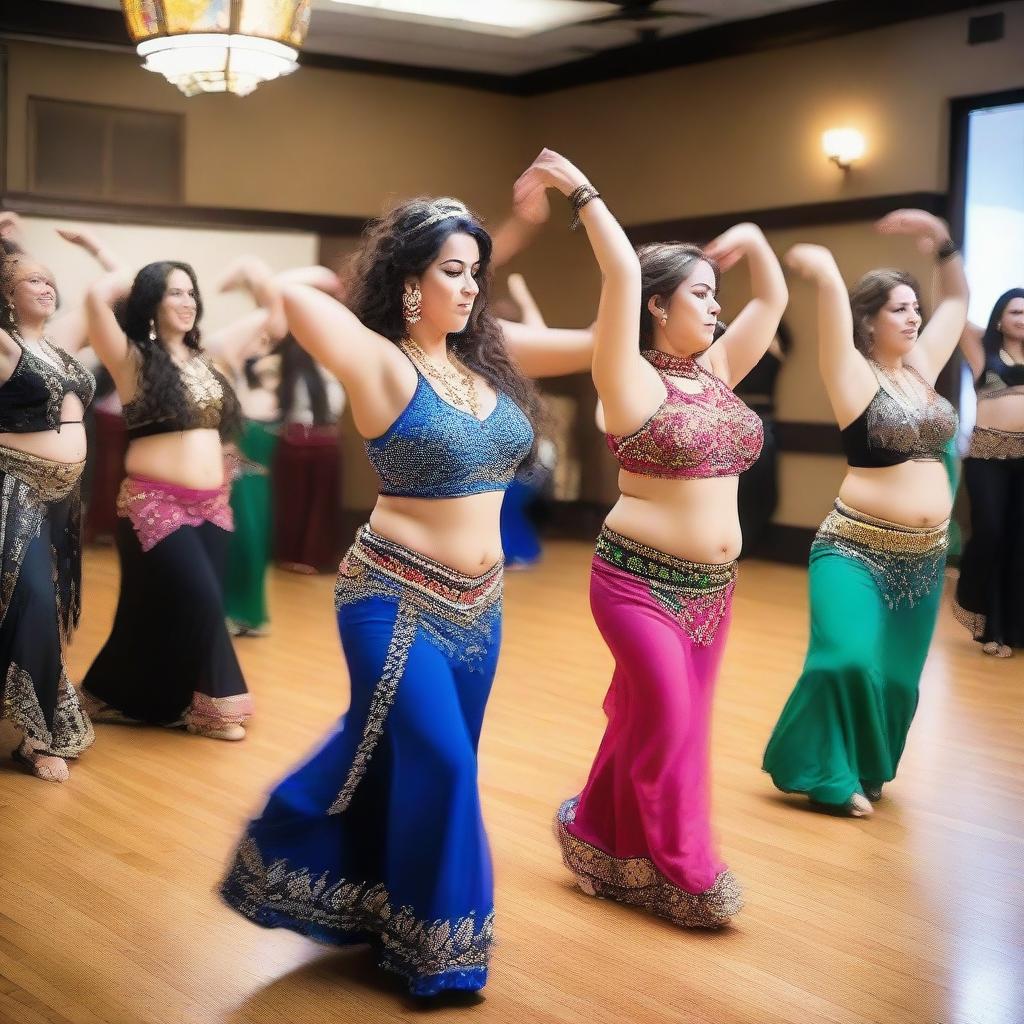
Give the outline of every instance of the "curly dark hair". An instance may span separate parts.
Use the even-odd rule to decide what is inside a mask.
[[[203,307],[196,274],[191,265],[178,261],[161,261],[145,265],[136,275],[129,294],[117,311],[120,324],[130,342],[139,352],[142,362],[140,377],[146,380],[146,388],[140,388],[138,402],[146,403],[145,418],[187,418],[192,403],[182,383],[179,369],[158,337],[154,341],[150,337],[151,323],[155,323],[158,307],[167,291],[167,280],[174,269],[188,274],[194,288],[196,304],[196,318],[192,328],[184,337],[184,344],[195,353],[203,353],[199,328]],[[212,371],[222,387],[224,400],[219,431],[222,440],[230,440],[239,433],[241,426],[240,408],[233,388],[225,376],[211,364]]]
[[[699,262],[705,262],[710,265],[714,274],[716,291],[720,285],[720,271],[718,265],[706,255],[700,247],[689,243],[675,242],[645,244],[638,248],[637,253],[641,268],[641,300],[639,314],[639,342],[641,350],[654,348],[654,318],[648,308],[651,297],[668,298],[673,294],[680,284],[690,277]],[[726,324],[720,322],[716,328],[715,341],[725,330]]]
[[[999,329],[999,323],[1011,301],[1018,299],[1024,299],[1024,288],[1012,288],[1000,295],[993,307],[982,340],[986,362],[986,366],[994,369],[998,372],[1002,367],[1000,353],[1004,343],[1003,336]]]
[[[873,346],[870,322],[882,309],[888,301],[891,291],[898,286],[905,285],[912,289],[920,306],[921,302],[921,289],[916,279],[908,272],[896,269],[880,269],[870,271],[859,280],[850,291],[850,301],[853,320],[854,342],[856,348],[867,358]]]
[[[491,281],[492,240],[478,219],[456,200],[446,199],[431,200],[421,197],[404,202],[368,225],[359,250],[351,257],[346,269],[346,304],[366,326],[397,344],[406,334],[402,300],[407,278],[422,275],[436,258],[448,236],[464,232],[476,241],[480,250],[479,293],[465,329],[447,338],[458,358],[496,390],[504,392],[517,403],[530,420],[536,437],[541,429],[543,414],[539,395],[532,382],[520,372],[508,354],[500,326],[488,308],[487,300]]]

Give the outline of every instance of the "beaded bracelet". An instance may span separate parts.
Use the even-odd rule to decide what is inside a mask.
[[[576,230],[580,224],[580,213],[584,206],[594,199],[600,197],[598,190],[588,183],[584,183],[572,191],[568,198],[573,210],[573,217],[570,224],[570,230]]]

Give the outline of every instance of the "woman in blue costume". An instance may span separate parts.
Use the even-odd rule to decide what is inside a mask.
[[[282,282],[281,293],[290,331],[311,355],[340,379],[350,398],[354,420],[380,479],[380,498],[340,565],[335,592],[338,623],[351,684],[350,710],[314,755],[274,789],[263,812],[246,830],[221,889],[224,899],[260,926],[285,927],[334,944],[371,943],[382,966],[403,976],[415,996],[484,987],[493,935],[493,880],[477,785],[477,745],[500,642],[502,578],[499,514],[504,490],[532,450],[538,398],[526,377],[578,372],[590,364],[590,332],[549,330],[497,322],[486,307],[491,239],[462,202],[410,200],[370,227],[355,261],[346,305],[309,286]]]

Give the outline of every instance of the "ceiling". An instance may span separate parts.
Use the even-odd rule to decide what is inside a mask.
[[[417,17],[334,0],[313,0],[313,14],[304,52],[380,63],[512,77],[589,58],[601,52],[673,37],[714,26],[819,5],[807,0],[657,0],[646,9],[657,17],[645,16],[636,0],[560,0],[552,6],[556,17],[579,17],[579,21],[537,33],[516,36],[463,21]],[[615,13],[633,4],[640,18],[595,24],[591,20]],[[84,7],[119,10],[119,0],[63,0]],[[478,9],[496,0],[472,0]],[[404,5],[430,9],[430,3],[409,4]],[[523,0],[499,0],[505,7]],[[454,0],[442,0],[450,11]]]

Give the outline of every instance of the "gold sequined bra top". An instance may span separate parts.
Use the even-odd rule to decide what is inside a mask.
[[[38,356],[25,347],[15,333],[11,335],[21,348],[18,362],[9,379],[0,386],[0,433],[33,433],[53,430],[59,432],[62,424],[61,413],[64,395],[76,394],[85,409],[95,396],[95,381],[93,375],[72,356],[63,350],[44,341],[45,346],[53,361]]]
[[[735,476],[751,467],[760,454],[763,444],[763,428],[760,418],[738,398],[722,380],[702,367],[693,359],[655,350],[643,350],[642,354],[657,371],[666,389],[666,398],[649,420],[637,431],[627,436],[607,435],[608,445],[624,470],[642,476],[672,479],[700,479]],[[680,378],[695,380],[703,385],[696,394],[683,390],[673,380]]]
[[[879,388],[863,412],[841,432],[842,445],[850,467],[876,468],[896,465],[911,461],[941,460],[947,444],[956,433],[958,426],[957,413],[949,402],[941,396],[911,367],[904,367],[903,385],[869,361],[879,383]]]
[[[151,375],[145,372],[145,362],[140,369],[137,396],[122,408],[128,440],[160,434],[198,429],[219,429],[237,406],[237,399],[231,386],[226,379],[209,361],[205,355],[194,355],[180,368],[179,379],[185,395],[185,403],[177,409],[171,409],[164,396],[156,394]]]

